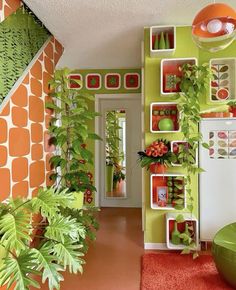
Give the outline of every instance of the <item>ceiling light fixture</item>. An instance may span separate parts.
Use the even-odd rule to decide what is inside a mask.
[[[236,11],[228,5],[223,3],[215,3],[207,6],[200,11],[195,17],[192,24],[192,34],[194,42],[202,49],[207,50],[211,52],[215,52],[223,49],[229,46],[233,41],[236,35]]]

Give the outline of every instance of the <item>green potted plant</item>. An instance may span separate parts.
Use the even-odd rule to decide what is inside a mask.
[[[13,287],[16,290],[30,289],[31,286],[40,288],[38,281],[37,276],[42,276],[42,284],[47,281],[49,289],[51,290],[60,288],[60,283],[63,279],[62,272],[67,270],[75,274],[82,271],[84,261],[82,257],[86,251],[86,247],[84,245],[88,243],[88,238],[94,236],[93,229],[98,227],[95,219],[91,218],[91,213],[87,214],[85,210],[73,209],[74,195],[66,190],[60,190],[53,188],[48,189],[40,189],[37,196],[29,199],[18,198],[9,200],[9,203],[0,203],[0,247],[1,251],[0,286],[7,286],[7,290]],[[37,218],[38,214],[40,218]]]
[[[166,140],[162,139],[158,139],[151,144],[152,145],[147,146],[145,150],[143,151],[139,151],[138,154],[139,155],[138,160],[142,168],[145,167],[151,171],[153,173],[164,173],[166,172],[166,168],[171,165],[172,162],[175,162],[176,158],[176,156],[171,152],[170,147],[170,142]]]
[[[120,158],[119,141],[120,141],[119,134],[119,130],[120,128],[118,119],[118,115],[116,111],[108,111],[106,114],[106,191],[111,192],[112,192],[113,188],[113,179],[115,167],[116,164],[118,164]]]
[[[52,101],[47,103],[47,108],[52,109],[55,114],[51,120],[49,129],[51,136],[52,143],[57,147],[58,151],[50,160],[51,164],[55,169],[60,168],[60,170],[58,170],[51,175],[51,180],[57,180],[59,185],[63,188],[68,188],[70,192],[84,193],[88,190],[93,192],[97,189],[92,184],[90,169],[93,165],[93,154],[87,147],[87,143],[89,139],[96,140],[101,140],[101,138],[93,132],[89,130],[88,122],[92,120],[100,114],[88,110],[89,102],[94,100],[94,96],[92,96],[71,88],[71,83],[75,82],[81,84],[80,80],[73,80],[68,77],[73,72],[67,68],[55,71],[54,77],[50,82],[50,88],[53,90],[50,95],[52,97]]]
[[[115,166],[113,177],[113,189],[116,189],[117,188],[117,184],[124,180],[125,180],[125,176],[124,169],[121,165],[117,164]]]

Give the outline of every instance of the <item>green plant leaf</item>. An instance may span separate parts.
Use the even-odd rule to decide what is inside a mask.
[[[178,214],[176,217],[176,221],[177,223],[181,223],[185,221],[184,216],[182,214]]]
[[[5,247],[11,250],[16,250],[14,251],[19,252],[22,250],[26,249],[27,242],[31,241],[30,232],[31,227],[30,224],[30,214],[26,211],[22,209],[12,212],[10,212],[2,216],[0,220],[0,227],[1,243],[5,245]]]
[[[37,270],[42,271],[42,281],[44,284],[47,279],[48,281],[48,285],[50,290],[56,289],[60,289],[60,282],[64,280],[62,275],[59,272],[64,270],[62,266],[61,266],[54,262],[57,261],[57,257],[53,254],[54,243],[52,242],[46,242],[41,248],[37,249],[35,248],[31,250],[32,256],[32,257],[37,264]]]
[[[0,270],[0,276],[1,286],[6,285],[7,285],[8,289],[15,283],[15,290],[28,290],[29,286],[33,286],[37,288],[40,288],[39,283],[32,278],[31,278],[30,274],[35,274],[39,275],[41,273],[35,270],[34,270],[37,264],[35,262],[33,258],[33,255],[31,251],[26,250],[26,251],[21,252],[19,256],[8,255],[4,260],[4,263]]]
[[[67,266],[68,268],[70,273],[74,273],[74,274],[78,273],[78,271],[82,273],[83,270],[82,265],[84,264],[84,260],[78,257],[80,257],[84,255],[83,253],[78,250],[80,250],[82,246],[77,244],[75,244],[68,239],[66,239],[64,243],[59,243],[55,245],[54,249],[54,253],[57,257],[59,262],[64,266],[65,270]]]
[[[185,247],[181,252],[181,254],[190,254],[191,251],[189,247]]]
[[[79,240],[81,234],[84,239],[85,237],[85,229],[82,234],[82,229],[81,225],[76,222],[76,219],[71,219],[70,217],[66,217],[66,218],[58,214],[57,215],[49,218],[49,224],[46,228],[45,236],[50,239],[56,240],[56,241],[64,243],[65,239],[68,235],[71,239],[75,240]]]
[[[55,188],[51,187],[52,188],[44,189],[40,189],[37,196],[32,199],[31,201],[33,210],[36,212],[40,212],[41,213],[43,217],[45,217],[49,218],[54,216],[59,211],[59,207],[68,207],[70,204],[74,199],[73,194],[68,192],[68,189],[67,189],[60,191]]]

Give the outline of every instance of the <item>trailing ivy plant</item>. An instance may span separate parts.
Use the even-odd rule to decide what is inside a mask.
[[[93,132],[90,132],[88,122],[92,120],[100,114],[89,110],[88,103],[90,101],[94,101],[94,96],[87,94],[83,94],[78,90],[70,88],[71,80],[68,76],[73,72],[67,68],[55,71],[53,80],[50,81],[50,87],[53,91],[51,94],[52,102],[47,103],[47,108],[54,110],[55,116],[52,118],[49,130],[50,130],[52,138],[51,137],[52,142],[58,150],[58,154],[53,156],[50,161],[53,166],[60,169],[50,176],[54,180],[58,179],[58,185],[64,188],[69,188],[69,191],[84,192],[88,190],[92,192],[96,190],[91,181],[91,174],[89,171],[89,166],[93,165],[93,153],[88,149],[86,144],[89,139],[96,140],[101,140],[101,138]]]
[[[38,282],[37,276],[42,276],[42,282],[47,282],[50,290],[56,289],[60,289],[60,283],[63,279],[61,272],[68,270],[71,273],[75,274],[82,271],[84,260],[81,258],[85,252],[84,244],[88,238],[88,232],[92,233],[92,228],[97,226],[90,214],[86,214],[83,210],[77,210],[72,208],[74,200],[74,195],[66,190],[56,190],[54,187],[49,189],[41,189],[36,197],[26,200],[20,198],[12,200],[7,203],[0,203],[0,250],[4,255],[4,259],[2,259],[0,271],[0,286],[6,285],[8,290],[13,284],[15,290],[29,290],[31,286],[41,288]],[[35,219],[39,215],[44,219]]]
[[[180,125],[184,140],[188,143],[188,150],[182,150],[178,157],[181,159],[183,168],[186,170],[185,184],[187,195],[187,207],[190,213],[193,214],[194,200],[192,193],[192,184],[191,180],[195,174],[201,173],[204,170],[200,168],[195,163],[196,154],[199,144],[208,149],[208,144],[202,142],[202,134],[198,130],[198,125],[200,121],[200,99],[206,96],[209,89],[209,85],[212,75],[211,70],[208,65],[194,65],[186,64],[181,67],[182,72],[182,76],[180,80],[180,85],[181,93],[179,93],[178,104],[178,109],[181,117],[180,120]],[[183,253],[191,253],[189,252],[195,248],[195,237],[190,238],[187,236],[182,238],[187,240],[189,245],[183,251]],[[181,215],[177,217],[177,221],[179,222],[183,221],[183,216]],[[193,257],[197,256],[196,252]]]

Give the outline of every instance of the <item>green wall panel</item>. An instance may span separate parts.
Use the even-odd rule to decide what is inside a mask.
[[[12,14],[0,24],[0,105],[14,84],[43,45],[50,35],[50,34],[47,30],[35,16],[24,6],[19,8],[16,13]]]

